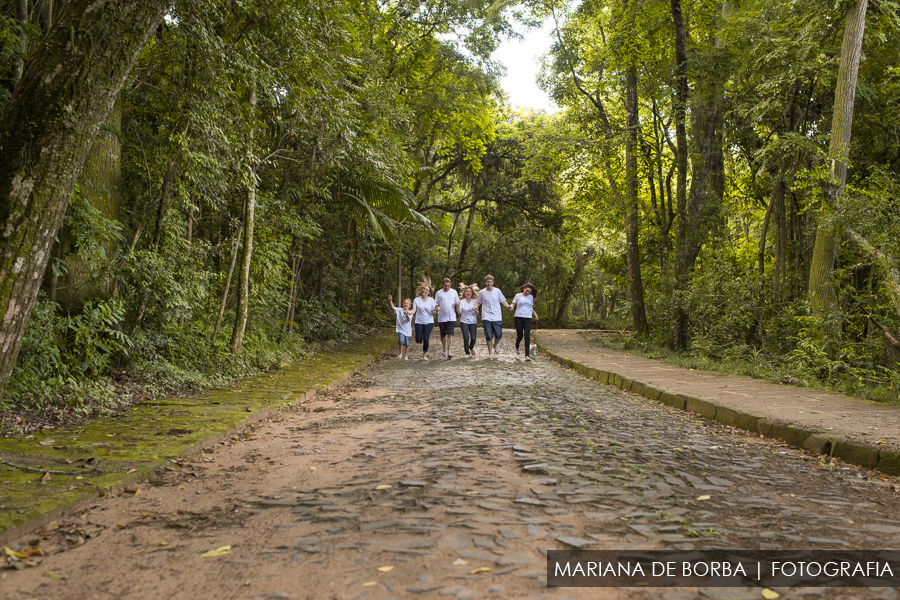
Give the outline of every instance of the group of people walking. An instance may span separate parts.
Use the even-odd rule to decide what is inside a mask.
[[[428,360],[430,336],[434,326],[434,315],[437,314],[443,356],[448,359],[453,357],[453,341],[456,322],[459,317],[466,357],[474,356],[476,341],[478,314],[480,310],[487,347],[488,359],[498,353],[497,347],[502,336],[502,306],[515,312],[514,319],[517,335],[515,352],[520,353],[520,343],[525,340],[525,360],[531,360],[531,326],[538,323],[538,316],[534,309],[534,301],[538,293],[537,287],[530,283],[523,284],[510,304],[500,289],[494,287],[494,277],[488,274],[484,279],[484,289],[479,289],[478,285],[460,283],[458,292],[452,288],[452,281],[444,277],[441,289],[432,297],[432,287],[430,278],[426,277],[417,285],[415,302],[405,298],[400,308],[394,305],[392,296],[388,295],[388,299],[395,316],[400,348],[398,358],[408,360],[409,347],[415,330],[415,342],[423,345],[423,360]]]

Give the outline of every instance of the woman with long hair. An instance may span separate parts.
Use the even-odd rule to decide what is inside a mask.
[[[416,298],[413,304],[413,308],[415,315],[415,337],[416,343],[423,343],[423,360],[428,360],[429,341],[431,332],[434,326],[434,314],[436,310],[436,304],[434,299],[430,297],[432,289],[430,277],[425,276],[416,289]]]
[[[475,283],[468,285],[460,282],[459,289],[460,299],[457,310],[461,316],[460,321],[460,328],[462,332],[465,353],[467,357],[474,356],[474,350],[476,342],[477,328],[478,302],[479,286]]]
[[[525,361],[532,361],[530,354],[532,322],[538,323],[538,317],[534,309],[534,301],[538,293],[537,287],[530,283],[524,283],[519,289],[512,302],[515,312],[514,320],[516,332],[516,353],[520,354],[520,344],[524,336],[525,344]]]

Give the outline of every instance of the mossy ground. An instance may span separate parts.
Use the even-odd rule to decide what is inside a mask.
[[[121,414],[94,420],[86,424],[51,431],[45,434],[25,435],[0,440],[0,460],[41,470],[35,472],[0,464],[0,532],[8,531],[51,511],[70,505],[99,490],[125,484],[160,467],[163,461],[174,458],[211,437],[222,434],[238,426],[260,411],[297,402],[309,392],[319,390],[375,358],[396,343],[394,331],[387,331],[293,363],[285,369],[248,379],[234,388],[210,390],[187,398],[148,400]],[[52,471],[66,471],[72,474],[59,474]]]

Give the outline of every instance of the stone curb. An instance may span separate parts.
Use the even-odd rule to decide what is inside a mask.
[[[848,463],[875,469],[890,475],[900,475],[900,453],[895,450],[880,449],[838,436],[830,432],[810,429],[787,422],[752,414],[719,404],[712,400],[687,395],[674,390],[656,388],[649,384],[626,378],[619,374],[586,366],[571,359],[558,356],[538,342],[538,347],[548,358],[585,376],[678,409],[694,413],[713,421],[769,437],[776,438],[814,454],[834,456]]]
[[[374,353],[358,365],[336,377],[321,387],[309,390],[289,402],[277,402],[277,404],[248,415],[247,419],[235,425],[226,431],[211,435],[197,442],[181,452],[178,456],[190,456],[199,453],[202,448],[216,444],[228,438],[247,426],[263,420],[271,416],[276,408],[299,405],[349,380],[352,376],[376,361],[397,342],[392,338],[390,344],[386,343],[383,349]],[[7,545],[23,534],[25,530],[39,527],[71,510],[75,510],[80,506],[97,498],[97,489],[91,489],[76,498],[63,500],[55,507],[10,529],[0,532],[0,546]],[[143,464],[135,473],[125,474],[108,485],[112,486],[124,486],[140,480],[168,464],[168,460],[162,459]]]

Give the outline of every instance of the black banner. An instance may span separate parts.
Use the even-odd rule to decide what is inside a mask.
[[[721,550],[676,551],[672,550],[623,551],[551,550],[547,556],[547,587],[794,587],[900,587],[900,550],[809,550],[787,551]]]

